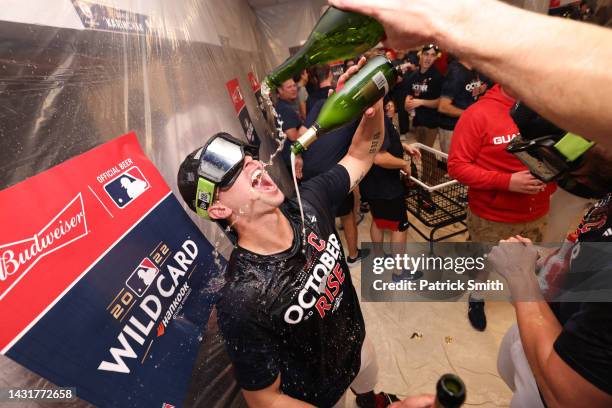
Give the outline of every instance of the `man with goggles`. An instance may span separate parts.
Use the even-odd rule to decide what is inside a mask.
[[[303,236],[300,212],[296,199],[286,200],[250,147],[226,134],[217,134],[203,147],[190,154],[179,169],[178,182],[181,194],[191,209],[203,217],[229,225],[235,234],[236,245],[230,257],[225,275],[225,284],[216,303],[219,326],[234,368],[235,377],[250,407],[331,407],[342,403],[349,387],[356,393],[358,407],[387,406],[391,395],[372,392],[376,383],[377,365],[372,345],[365,338],[365,327],[356,292],[334,222],[337,207],[368,171],[383,139],[383,119],[382,102],[367,111],[353,137],[348,153],[330,170],[303,183],[300,188],[306,222]],[[339,87],[364,64],[363,60],[339,79]]]
[[[204,219],[211,220],[208,210],[217,197],[219,190],[227,190],[233,185],[243,168],[244,160],[247,155],[256,160],[258,156],[258,147],[240,141],[227,133],[222,132],[214,135],[205,145],[188,156],[182,165],[178,180],[181,191],[195,185],[196,189],[193,195],[191,190],[186,192],[188,198],[186,200],[190,208]]]
[[[540,287],[546,288],[546,293],[596,293],[611,289],[604,287],[612,270],[612,260],[601,251],[612,242],[612,154],[583,138],[562,131],[544,120],[524,106],[519,105],[511,112],[522,134],[507,149],[529,167],[534,175],[544,181],[556,180],[562,188],[587,197],[601,199],[585,215],[575,232],[570,233],[556,254],[538,259],[538,252],[530,240],[518,235],[502,241],[489,255],[489,261],[498,273],[505,277],[514,300],[517,322],[506,334],[501,345],[498,360],[498,369],[503,379],[514,392],[510,407],[578,406],[599,407],[612,407],[612,302],[586,302],[594,298],[586,294],[584,301],[546,303],[540,293]],[[572,292],[578,283],[578,291]]]

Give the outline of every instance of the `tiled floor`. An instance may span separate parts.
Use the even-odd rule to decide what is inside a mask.
[[[440,375],[447,373],[457,373],[467,385],[467,406],[492,407],[507,407],[512,394],[498,374],[496,366],[498,347],[505,332],[515,321],[513,307],[506,302],[487,302],[486,307],[488,322],[487,330],[483,333],[475,331],[467,321],[467,302],[419,302],[369,303],[363,302],[362,307],[368,335],[375,345],[380,369],[377,389],[403,396],[425,393],[435,393],[435,384]],[[370,241],[369,233],[370,215],[368,214],[359,227],[359,241]],[[360,265],[351,269],[356,290],[360,292],[361,274]],[[409,233],[409,242],[424,242],[422,238],[411,229]],[[466,240],[466,234],[452,238],[453,242]],[[354,406],[353,400],[349,400],[348,407]],[[423,336],[411,338],[415,332]]]

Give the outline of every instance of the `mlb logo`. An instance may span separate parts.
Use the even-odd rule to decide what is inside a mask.
[[[159,270],[149,258],[144,258],[132,273],[126,282],[126,286],[130,288],[139,298],[146,292],[153,282],[159,271]]]
[[[104,186],[104,189],[109,196],[118,207],[122,209],[151,187],[150,185],[138,167],[132,167],[119,175]]]
[[[164,403],[162,406],[162,408],[175,408],[175,406],[168,403]]]

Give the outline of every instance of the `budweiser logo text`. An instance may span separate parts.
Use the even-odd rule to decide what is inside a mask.
[[[8,244],[0,245],[0,301],[21,278],[43,257],[87,235],[87,228],[84,207],[81,192],[69,202],[50,222],[37,233],[23,240],[14,242]]]

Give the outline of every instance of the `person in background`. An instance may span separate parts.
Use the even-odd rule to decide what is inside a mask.
[[[282,122],[281,127],[286,136],[282,150],[281,155],[286,166],[290,170],[291,165],[290,160],[290,145],[298,139],[307,129],[303,126],[303,122],[294,107],[298,94],[297,87],[293,79],[287,79],[281,86],[277,88],[277,101],[275,108],[278,115],[277,121]],[[299,155],[296,159],[296,175],[298,179],[302,178],[303,159]]]
[[[440,53],[439,48],[432,43],[423,47],[419,53],[420,61],[419,65],[416,71],[404,79],[402,89],[408,92],[404,99],[404,103],[405,109],[409,112],[414,112],[413,124],[417,142],[432,147],[438,134],[438,108],[443,78],[433,65]]]
[[[416,69],[416,65],[408,58],[408,54],[403,50],[395,50],[395,59],[392,61],[394,65],[400,66],[404,75]]]
[[[448,169],[449,175],[468,187],[468,215],[466,221],[471,241],[479,243],[496,243],[508,236],[520,235],[541,243],[550,207],[550,197],[557,187],[554,183],[545,184],[533,176],[525,165],[506,150],[507,145],[520,133],[510,114],[510,110],[516,102],[501,86],[496,85],[477,102],[464,111],[455,128],[448,160]],[[487,322],[484,310],[484,301],[480,293],[472,292],[469,298],[468,318],[473,327],[480,331],[485,330]],[[488,276],[487,270],[483,270],[475,278],[484,282]]]
[[[404,152],[415,158],[420,158],[420,151],[406,143],[402,143],[398,132],[391,120],[395,112],[394,102],[389,99],[385,105],[385,138],[381,148],[374,158],[374,164],[361,183],[360,188],[362,194],[369,204],[372,217],[370,228],[371,241],[381,248],[384,241],[384,231],[390,231],[390,240],[392,244],[406,244],[408,224],[404,185],[401,179],[400,170],[410,176],[410,162],[404,159]],[[394,281],[420,279],[423,272],[404,270],[402,271],[394,271],[392,277]]]
[[[405,58],[406,62],[410,64],[409,69],[412,71],[416,70],[417,67],[419,63],[418,48],[417,48],[409,50],[406,54],[405,52]]]
[[[300,74],[293,78],[297,86],[297,92],[298,112],[302,120],[305,120],[307,114],[306,105],[306,101],[308,97],[308,92],[306,89],[306,85],[308,84],[309,76],[308,72],[305,68]]]
[[[312,75],[315,77],[318,84],[318,88],[309,93],[306,103],[307,115],[316,103],[321,100],[326,100],[329,94],[330,90],[332,90],[333,74],[330,65],[326,64],[321,64],[314,67]]]
[[[306,85],[306,89],[309,95],[317,89],[318,89],[318,82],[316,76],[315,78],[314,71],[316,66],[312,66],[308,68],[307,67],[308,77],[308,81]]]
[[[439,114],[439,135],[440,147],[443,152],[448,153],[450,148],[454,128],[459,118],[463,112],[483,95],[490,86],[490,82],[486,77],[475,70],[468,62],[457,60],[451,63],[441,91],[441,95],[438,107]]]
[[[395,60],[397,55],[394,49],[386,49],[384,54],[386,58],[390,61],[394,61]]]
[[[394,65],[398,65],[401,67],[402,75],[397,85],[389,93],[388,98],[393,99],[396,113],[399,132],[402,135],[406,135],[410,130],[410,117],[408,111],[405,109],[403,101],[407,92],[405,86],[404,79],[413,72],[418,64],[418,58],[412,50],[408,53],[403,51],[395,55],[401,55],[402,57],[392,61]]]

